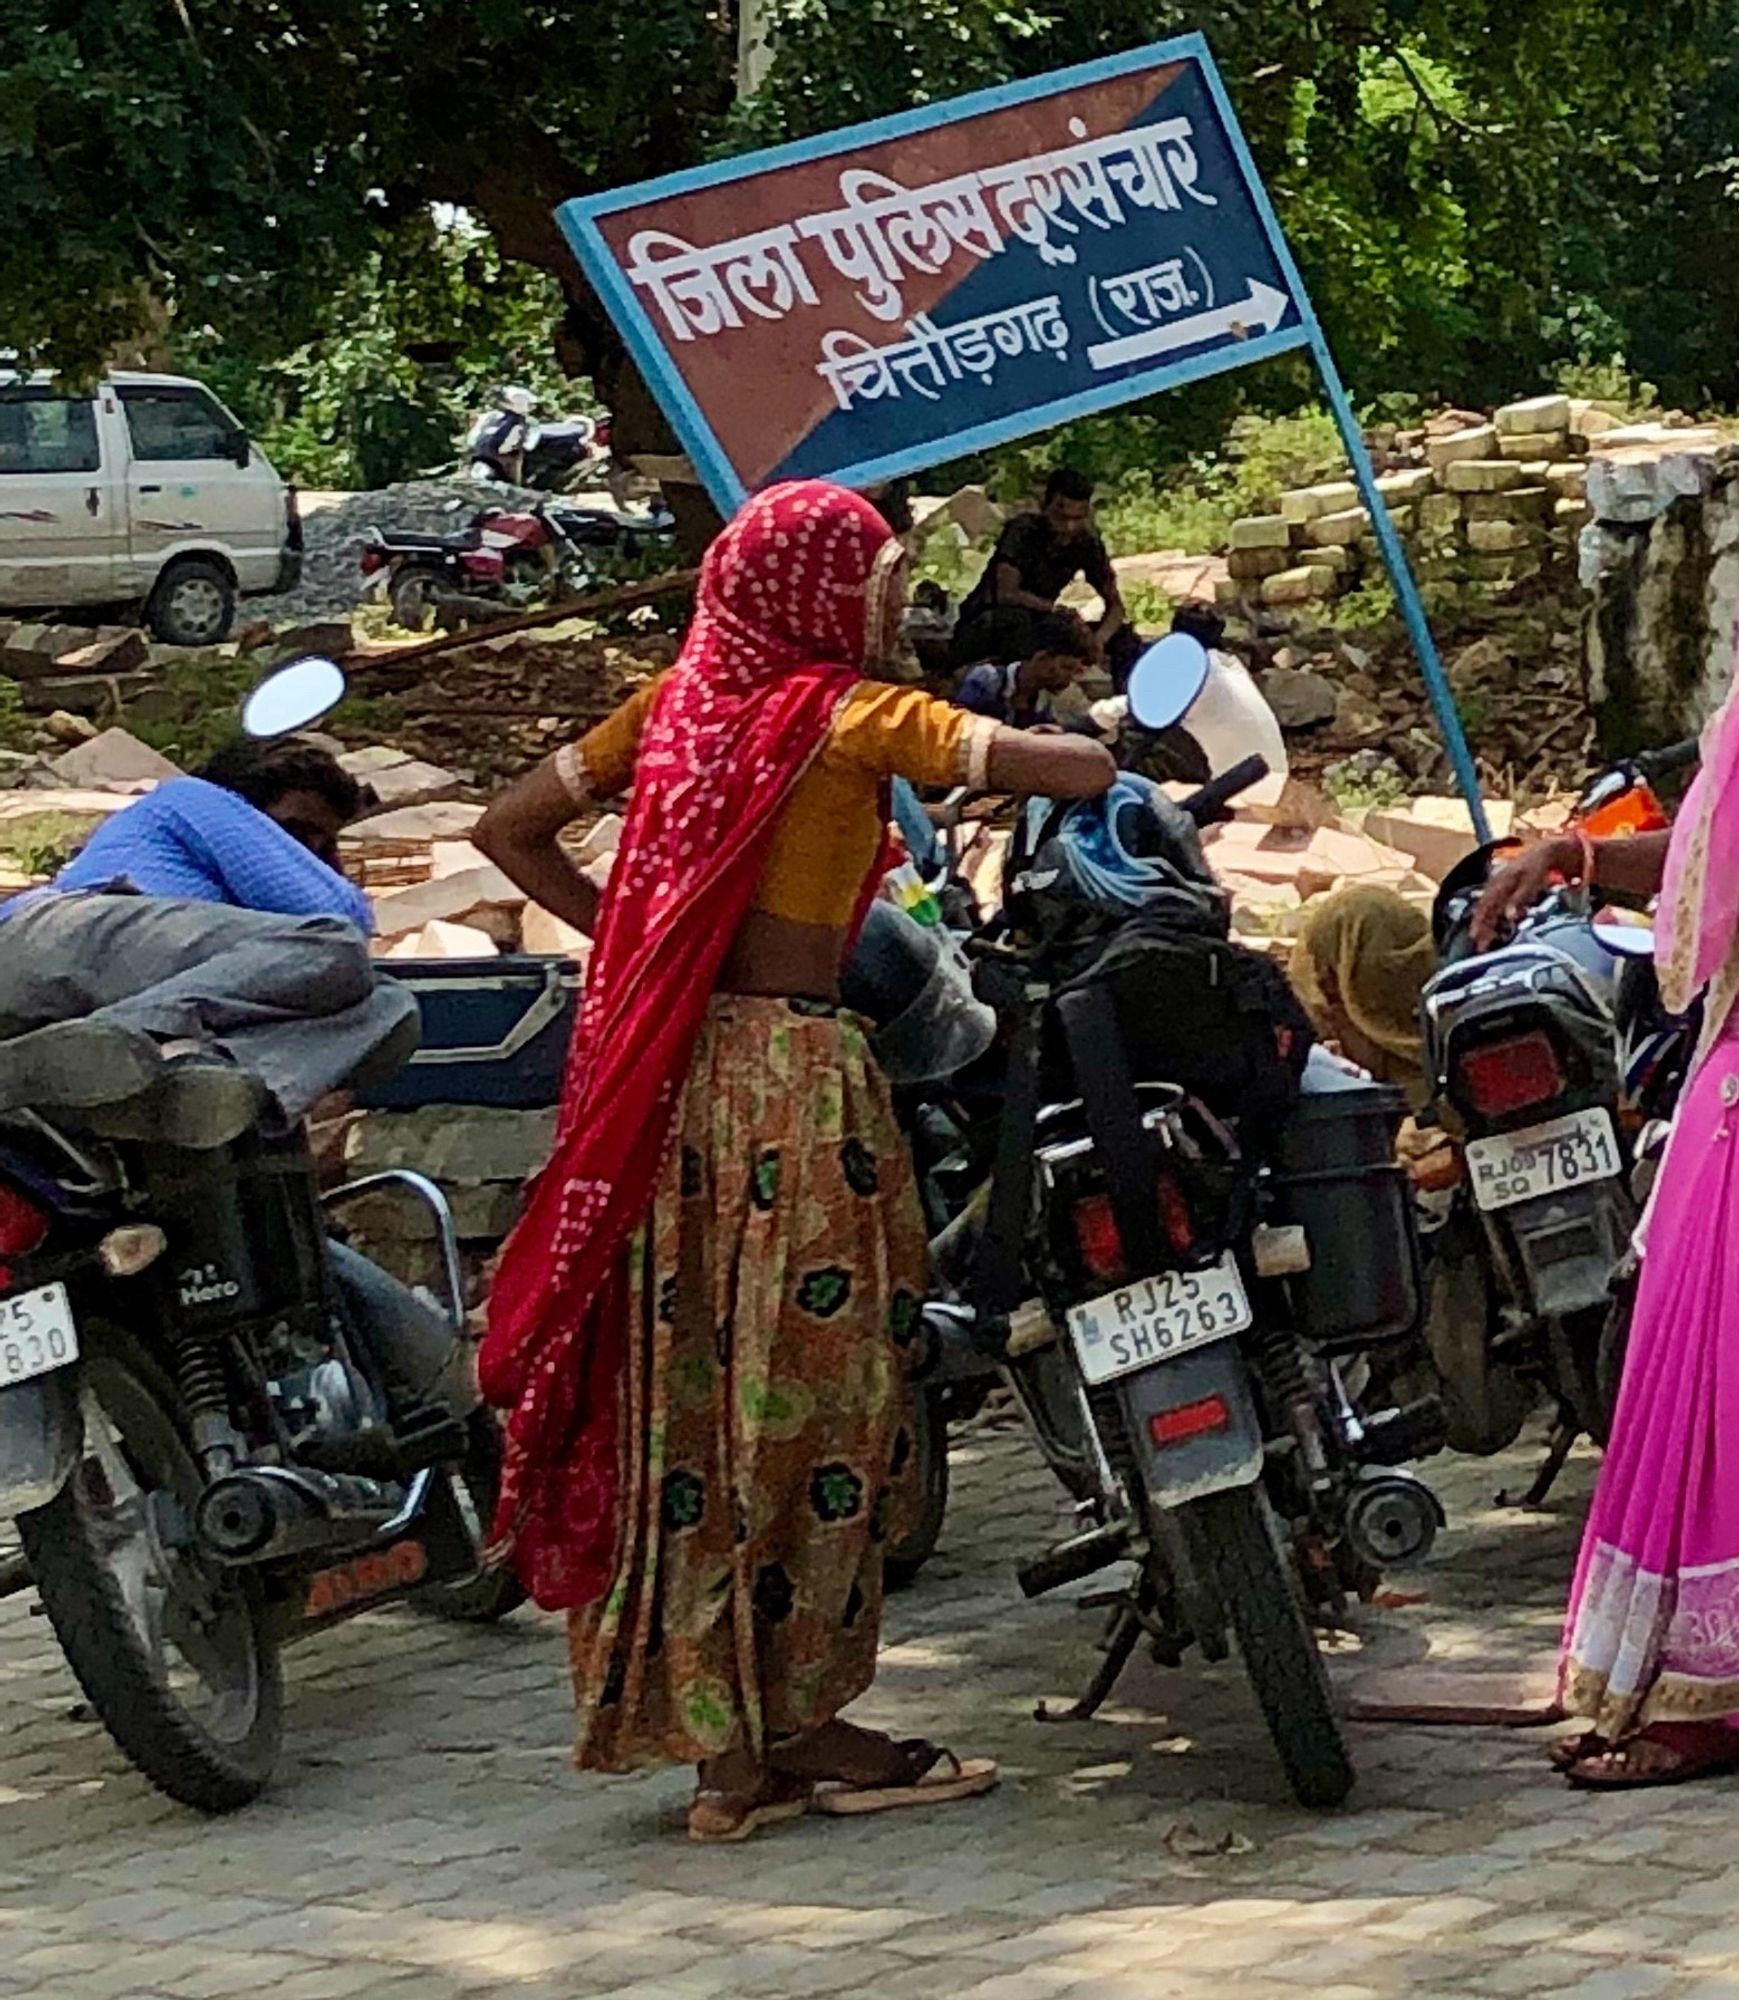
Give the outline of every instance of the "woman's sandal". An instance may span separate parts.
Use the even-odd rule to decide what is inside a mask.
[[[1657,1724],[1620,1744],[1604,1745],[1593,1754],[1577,1759],[1564,1769],[1571,1786],[1589,1791],[1656,1788],[1739,1772],[1739,1733],[1720,1726]]]
[[[732,1844],[745,1841],[764,1828],[802,1817],[809,1811],[813,1795],[812,1783],[773,1775],[765,1789],[752,1795],[707,1788],[698,1792],[688,1811],[687,1828],[689,1840],[705,1844]]]
[[[887,1780],[869,1785],[838,1781],[817,1786],[813,1800],[815,1811],[836,1816],[857,1816],[903,1808],[945,1803],[988,1793],[999,1781],[999,1769],[992,1759],[961,1760],[952,1750],[918,1739],[909,1739],[893,1744],[907,1768]]]
[[[1578,1764],[1601,1757],[1609,1747],[1605,1739],[1592,1729],[1577,1735],[1561,1738],[1550,1746],[1546,1756],[1553,1769],[1565,1775]]]

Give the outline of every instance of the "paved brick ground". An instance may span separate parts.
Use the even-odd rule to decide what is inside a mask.
[[[18,1600],[0,1610],[0,1992],[60,2000],[211,2000],[270,1992],[281,2000],[448,2000],[487,1994],[501,2000],[753,2000],[753,1996],[875,1995],[875,2000],[1264,2000],[1572,1994],[1583,2000],[1739,2000],[1739,1797],[1730,1785],[1598,1800],[1573,1797],[1541,1765],[1539,1735],[1355,1727],[1361,1782],[1351,1811],[1316,1819],[1289,1806],[1237,1670],[1132,1668],[1118,1699],[1092,1725],[1039,1725],[1034,1702],[1076,1689],[1092,1659],[1092,1620],[1066,1603],[1022,1604],[1009,1569],[1057,1520],[1058,1506],[1017,1432],[987,1431],[960,1451],[956,1508],[945,1550],[893,1615],[883,1675],[866,1718],[1000,1756],[1008,1778],[998,1797],[930,1815],[797,1823],[741,1849],[695,1850],[669,1830],[687,1789],[683,1774],[605,1782],[572,1775],[559,1632],[526,1613],[500,1632],[455,1631],[398,1614],[367,1620],[296,1656],[288,1748],[277,1789],[246,1815],[205,1824],[151,1795],[85,1720],[46,1627]],[[1520,1665],[1549,1652],[1590,1468],[1579,1462],[1546,1515],[1499,1515],[1487,1503],[1522,1461],[1452,1465],[1438,1477],[1454,1523],[1422,1581],[1428,1603],[1366,1615],[1335,1661],[1339,1674],[1418,1661]]]

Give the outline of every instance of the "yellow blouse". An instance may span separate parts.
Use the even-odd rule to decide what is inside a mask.
[[[970,784],[982,790],[994,722],[912,689],[865,681],[852,690],[836,712],[826,742],[798,784],[778,823],[753,908],[796,922],[838,929],[849,922],[882,842],[881,785],[895,775],[920,785]],[[558,772],[578,803],[615,796],[630,787],[641,734],[661,680],[650,682],[557,759]]]

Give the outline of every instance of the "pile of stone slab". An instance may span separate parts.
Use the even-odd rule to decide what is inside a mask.
[[[1618,450],[1666,426],[1626,427],[1611,407],[1554,394],[1505,405],[1486,422],[1455,413],[1429,423],[1406,454],[1419,462],[1390,469],[1376,481],[1388,514],[1419,577],[1504,586],[1535,574],[1548,562],[1573,562],[1577,538],[1589,519],[1590,457]],[[1336,482],[1282,493],[1271,511],[1239,520],[1230,530],[1229,577],[1217,594],[1227,607],[1296,610],[1331,601],[1382,568],[1375,527],[1352,482]]]

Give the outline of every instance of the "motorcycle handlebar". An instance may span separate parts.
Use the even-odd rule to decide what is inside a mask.
[[[1182,804],[1182,809],[1199,827],[1210,824],[1233,798],[1268,775],[1271,767],[1261,755],[1251,755],[1210,781]]]
[[[1643,752],[1634,759],[1637,770],[1646,778],[1654,778],[1696,764],[1700,759],[1700,738],[1693,737],[1655,752]]]

